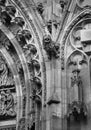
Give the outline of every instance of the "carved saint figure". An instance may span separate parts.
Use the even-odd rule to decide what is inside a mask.
[[[71,77],[71,96],[70,103],[77,101],[78,102],[82,102],[83,95],[82,94],[82,82],[80,77],[79,74],[80,71],[78,70],[74,70],[73,73],[73,77]]]
[[[15,116],[16,114],[14,110],[14,99],[12,94],[9,89],[6,91],[6,109],[5,107],[7,114],[8,115]]]

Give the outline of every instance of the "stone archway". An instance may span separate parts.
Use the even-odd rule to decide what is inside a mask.
[[[5,85],[11,92],[13,102],[14,106],[12,105],[7,112],[8,114],[9,112],[9,120],[7,120],[7,123],[11,121],[11,125],[16,125],[16,129],[20,128],[19,129],[19,130],[23,128],[27,129],[29,126],[31,129],[32,124],[35,120],[35,116],[38,120],[36,126],[38,126],[40,122],[40,114],[44,100],[43,98],[42,100],[42,93],[44,97],[44,95],[42,92],[43,87],[45,80],[45,73],[43,69],[45,65],[44,65],[42,49],[40,39],[37,32],[36,28],[31,19],[29,20],[28,14],[27,16],[23,7],[23,11],[21,8],[22,4],[18,3],[20,7],[12,0],[8,1],[9,0],[2,1],[4,0],[0,1],[0,16],[1,14],[0,21],[0,57],[3,57],[4,61],[3,66],[5,66],[5,64],[8,71],[11,79],[12,80],[7,82],[14,82],[14,86],[13,86],[12,85],[10,89],[6,84],[2,83],[6,81],[4,78],[0,79],[5,81],[1,81],[0,82],[2,82],[1,89],[5,92],[2,93],[0,89],[1,94],[5,95],[8,99],[7,92],[6,94],[7,90],[2,87],[3,86]],[[13,106],[16,113],[16,115],[13,119],[13,123],[12,120],[10,113],[11,111],[13,114]],[[6,120],[3,120],[3,124]],[[12,88],[15,87],[13,91]],[[0,62],[2,63],[1,60],[0,58]],[[2,65],[1,68],[2,70]],[[7,98],[6,101],[8,100]]]

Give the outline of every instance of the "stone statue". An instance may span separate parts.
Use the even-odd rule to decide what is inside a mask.
[[[14,110],[14,99],[12,94],[9,89],[6,91],[6,107],[5,107],[7,115],[13,116],[17,115],[16,114]]]
[[[82,91],[82,82],[80,76],[79,77],[80,70],[74,70],[73,72],[73,76],[71,78],[71,95],[70,99],[71,97],[70,102],[71,103],[75,101],[80,102],[78,101],[82,102],[82,96],[83,98]]]

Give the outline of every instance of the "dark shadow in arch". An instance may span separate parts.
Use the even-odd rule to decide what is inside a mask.
[[[32,127],[28,130],[35,130],[35,123],[33,123]]]

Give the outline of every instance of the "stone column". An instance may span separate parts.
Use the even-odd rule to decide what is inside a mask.
[[[62,109],[61,102],[61,75],[60,58],[59,60],[57,59],[52,59],[50,63],[49,62],[50,66],[49,75],[48,74],[49,80],[48,78],[49,83],[46,85],[50,85],[48,86],[47,87],[47,102],[46,106],[47,104],[46,108],[47,106],[46,110],[47,114],[45,115],[47,115],[46,120],[46,130],[63,130],[62,127],[62,114],[61,107]]]

